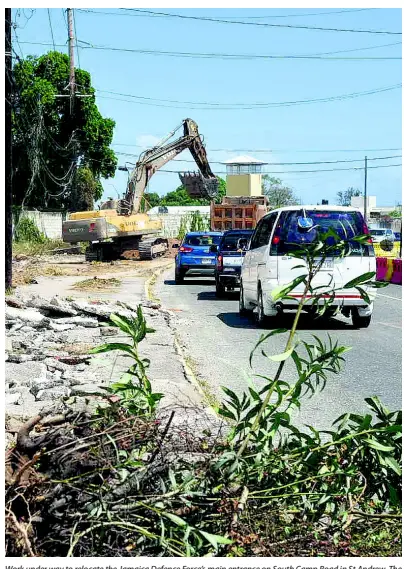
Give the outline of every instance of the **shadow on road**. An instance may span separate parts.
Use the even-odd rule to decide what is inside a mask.
[[[238,328],[265,329],[270,330],[280,328],[285,328],[290,329],[293,324],[295,313],[284,313],[282,316],[271,321],[262,328],[257,325],[253,317],[242,317],[237,313],[220,313],[217,316],[223,323],[232,328]],[[298,323],[297,329],[314,331],[319,330],[348,330],[354,328],[350,323],[339,320],[333,318],[329,319],[314,318],[306,314],[302,314]]]
[[[198,300],[213,301],[233,301],[238,300],[239,296],[239,292],[229,292],[225,294],[225,295],[221,297],[217,297],[216,295],[216,291],[214,290],[212,291],[203,291],[198,293],[197,298]]]
[[[188,278],[186,276],[182,284],[178,285],[176,285],[175,280],[164,280],[164,284],[170,286],[197,286],[195,285],[204,286],[214,286],[216,281],[212,280],[203,280]]]

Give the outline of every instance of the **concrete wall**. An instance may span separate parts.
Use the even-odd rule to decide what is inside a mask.
[[[162,236],[170,238],[177,238],[181,227],[181,222],[186,223],[187,227],[186,230],[189,232],[192,213],[198,211],[203,219],[205,220],[206,228],[210,227],[210,206],[185,206],[181,207],[167,207],[167,213],[158,213],[159,207],[154,208],[148,212],[151,219],[160,219],[164,225],[161,234]]]
[[[262,178],[261,174],[242,174],[240,175],[227,175],[226,180],[226,195],[231,196],[258,196],[262,195]]]
[[[40,231],[46,235],[50,239],[62,239],[62,221],[66,218],[66,214],[61,212],[42,212],[35,210],[26,210],[21,213],[20,218],[25,217],[31,219],[36,225]],[[14,224],[16,220],[14,216]]]

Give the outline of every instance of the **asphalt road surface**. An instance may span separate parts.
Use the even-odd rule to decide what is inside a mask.
[[[319,429],[327,429],[334,419],[346,412],[364,412],[368,409],[363,399],[376,394],[390,410],[401,409],[402,359],[402,329],[401,286],[390,285],[378,292],[371,326],[366,329],[354,330],[350,319],[339,316],[327,322],[314,321],[306,314],[302,315],[298,331],[299,337],[307,342],[313,333],[325,340],[328,334],[342,345],[352,347],[351,351],[345,354],[346,361],[339,375],[331,375],[324,390],[313,397],[304,400],[296,418],[299,425],[310,424]],[[238,292],[232,293],[226,299],[216,299],[213,279],[209,277],[186,277],[183,285],[174,285],[173,270],[168,270],[157,283],[156,292],[164,307],[176,311],[178,319],[177,331],[187,347],[199,377],[219,399],[224,396],[219,386],[226,386],[239,393],[248,389],[249,382],[253,380],[256,385],[263,385],[265,380],[254,378],[254,373],[273,377],[278,365],[258,354],[253,359],[253,369],[249,364],[249,354],[264,331],[257,327],[252,319],[238,317]],[[275,335],[266,343],[266,352],[271,355],[283,352],[287,336]],[[296,374],[293,362],[288,361],[284,369],[284,379],[295,382]],[[281,324],[286,328],[290,328],[294,313],[285,313]]]

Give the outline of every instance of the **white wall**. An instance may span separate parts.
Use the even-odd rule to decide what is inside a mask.
[[[210,206],[187,206],[177,207],[171,206],[166,208],[168,213],[158,213],[159,209],[158,207],[153,208],[146,213],[153,219],[162,219],[163,227],[161,234],[163,237],[174,238],[178,237],[182,219],[189,219],[193,212],[198,211],[206,222],[206,227],[210,227]]]
[[[62,239],[62,221],[66,218],[66,214],[59,212],[42,212],[35,210],[24,210],[21,214],[20,218],[25,217],[34,221],[39,230],[46,235],[49,239]]]

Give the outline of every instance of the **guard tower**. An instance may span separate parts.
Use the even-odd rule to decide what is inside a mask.
[[[226,185],[227,187],[226,196],[236,196],[253,197],[262,195],[262,166],[266,163],[249,156],[240,156],[223,163],[226,165]]]

